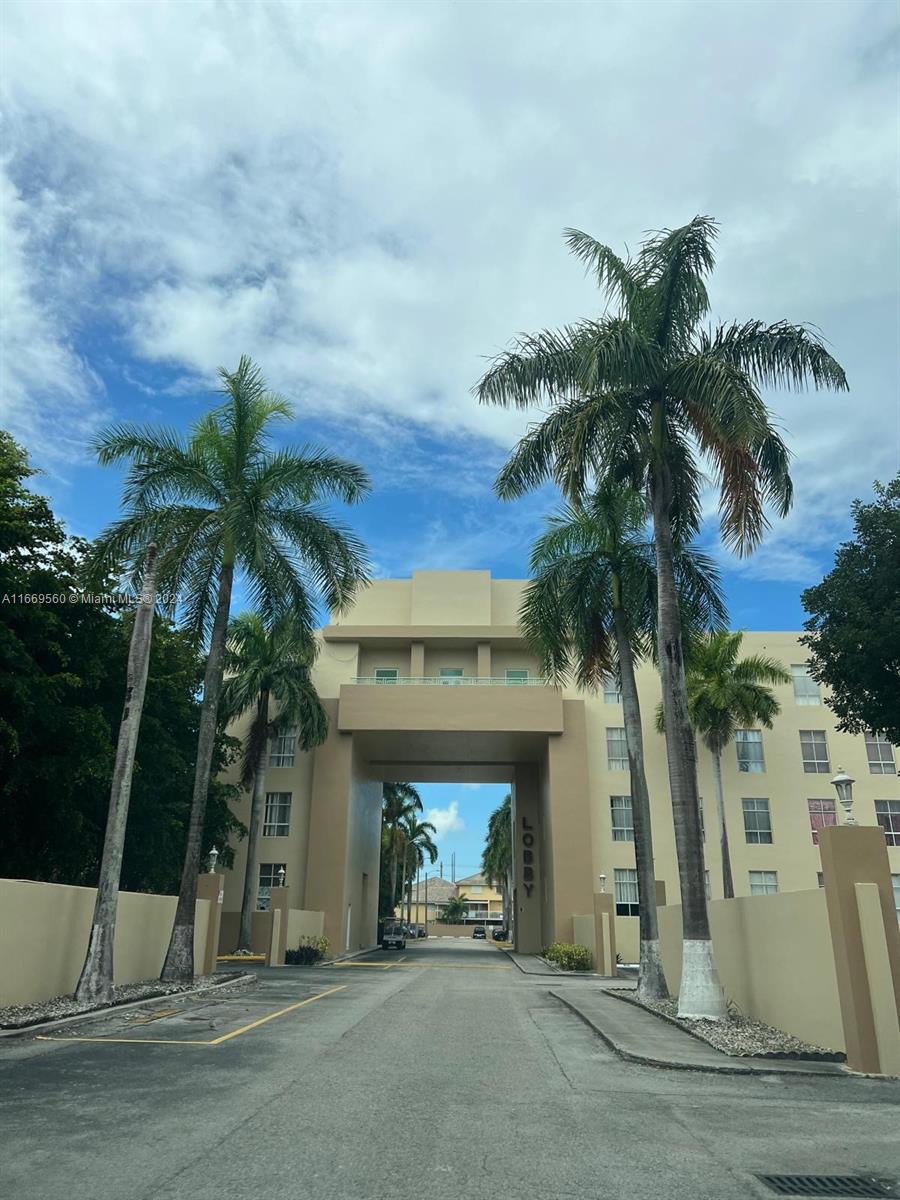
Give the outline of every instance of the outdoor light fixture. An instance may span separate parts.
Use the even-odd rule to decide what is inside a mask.
[[[604,894],[607,880],[607,877],[604,873],[599,875],[600,888],[600,892]]]
[[[854,779],[845,772],[842,767],[838,765],[836,774],[831,781],[837,792],[839,802],[845,813],[845,825],[853,826],[858,824],[851,814],[853,801],[852,790]]]
[[[219,852],[214,846],[209,853],[209,873],[215,873],[216,862],[219,855]]]
[[[283,888],[286,873],[283,864],[279,869],[277,873],[279,881],[279,887]]]

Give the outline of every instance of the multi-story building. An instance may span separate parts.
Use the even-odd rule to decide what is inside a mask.
[[[574,916],[592,913],[594,892],[614,890],[618,947],[627,961],[637,950],[637,898],[629,785],[621,704],[614,680],[596,695],[544,681],[516,623],[524,582],[492,579],[487,571],[415,572],[411,579],[379,580],[361,594],[353,610],[323,629],[315,676],[331,724],[327,742],[310,754],[299,753],[288,735],[273,749],[267,776],[267,803],[258,874],[262,897],[284,869],[292,906],[324,912],[326,933],[337,951],[355,950],[375,943],[382,781],[507,782],[513,795],[516,936],[523,951],[574,937]],[[896,750],[879,738],[839,734],[825,694],[806,671],[807,652],[794,632],[756,632],[745,635],[744,653],[764,653],[785,663],[792,682],[775,690],[782,708],[773,730],[742,729],[723,755],[725,803],[736,895],[816,888],[821,870],[816,829],[841,819],[831,778],[839,765],[855,778],[853,815],[860,824],[883,825],[900,909],[900,787]],[[638,669],[657,875],[672,902],[679,894],[663,738],[654,731],[660,684],[651,665]],[[722,884],[711,758],[701,744],[699,758],[709,895],[720,899]],[[239,908],[244,844],[225,888],[225,910]]]

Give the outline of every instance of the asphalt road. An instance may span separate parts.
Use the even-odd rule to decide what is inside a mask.
[[[58,1031],[54,1040],[0,1040],[0,1194],[7,1200],[442,1200],[458,1196],[507,1200],[721,1200],[769,1196],[752,1173],[900,1173],[900,1084],[866,1079],[716,1077],[633,1066],[614,1057],[580,1021],[548,995],[548,987],[595,987],[590,981],[524,977],[492,943],[433,939],[353,965],[260,971],[255,988],[199,1001],[163,1001]]]

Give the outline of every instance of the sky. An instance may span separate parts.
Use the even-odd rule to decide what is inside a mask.
[[[562,243],[562,229],[576,226],[618,249],[636,248],[644,232],[710,213],[721,223],[712,318],[809,321],[819,327],[850,378],[850,395],[773,393],[768,399],[794,455],[795,506],[752,557],[740,562],[720,548],[712,498],[702,539],[721,561],[734,626],[754,629],[798,628],[801,590],[820,579],[849,530],[849,504],[900,463],[898,240],[898,19],[891,0],[531,3],[207,3],[6,0],[2,16],[3,141],[0,220],[2,352],[0,421],[23,441],[43,474],[37,482],[73,532],[92,537],[117,513],[121,476],[94,463],[89,440],[103,426],[121,419],[186,427],[215,401],[216,370],[249,353],[297,410],[284,442],[322,444],[365,465],[375,486],[366,504],[342,514],[368,543],[376,576],[402,576],[423,568],[489,568],[499,578],[525,575],[530,544],[555,498],[547,491],[510,505],[493,498],[492,481],[515,440],[536,417],[480,407],[470,394],[487,361],[516,334],[600,313],[596,290]]]
[[[499,806],[510,789],[508,784],[428,784],[416,784],[425,810],[422,819],[433,824],[436,830],[432,837],[439,850],[439,859],[433,866],[426,864],[427,870],[433,874],[443,871],[443,878],[452,879],[451,856],[455,854],[455,877],[457,881],[480,871],[488,820],[492,812]]]

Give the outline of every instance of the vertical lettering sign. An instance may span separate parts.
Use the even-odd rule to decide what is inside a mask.
[[[535,835],[534,828],[523,815],[522,820],[522,832],[521,836],[523,869],[523,884],[527,898],[531,897],[536,878],[535,855]]]

